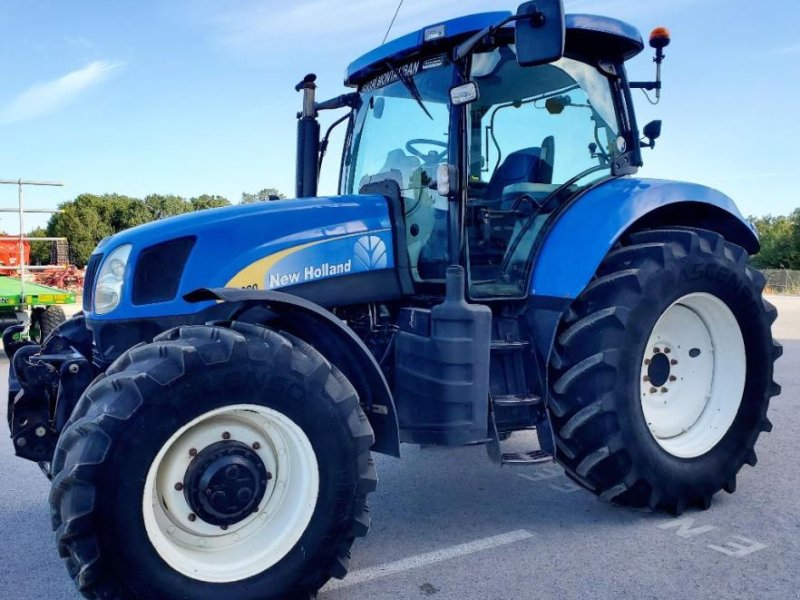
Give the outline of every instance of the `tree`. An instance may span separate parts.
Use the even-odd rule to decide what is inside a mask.
[[[203,209],[229,205],[227,200],[219,196],[203,195],[188,200],[180,196],[152,194],[142,199],[114,194],[97,195],[91,194],[81,194],[74,200],[63,204],[59,207],[61,212],[53,215],[47,225],[47,237],[66,237],[70,245],[71,255],[76,265],[80,267],[84,266],[92,252],[101,239],[132,227],[160,219]]]
[[[190,212],[193,210],[191,203],[180,196],[151,194],[144,198],[144,202],[145,206],[150,212],[152,216],[150,220],[157,220]]]
[[[53,242],[38,242],[30,241],[30,263],[34,265],[47,265],[51,263],[51,250]],[[37,227],[28,234],[28,238],[36,238],[49,237],[46,230],[41,227]]]
[[[60,206],[61,212],[54,214],[48,224],[48,234],[52,237],[64,237],[68,239],[73,257],[77,266],[81,267],[85,265],[90,255],[101,239],[110,235],[123,228],[121,221],[130,204],[121,197],[113,195],[99,196],[84,194],[77,197],[74,201],[65,203]]]
[[[200,196],[191,198],[189,201],[191,204],[194,211],[228,206],[231,204],[229,200],[219,195],[204,195],[206,194]]]
[[[242,193],[241,204],[249,204],[279,199],[286,199],[286,196],[278,190],[274,188],[266,188],[254,194]]]
[[[754,266],[764,269],[800,269],[800,208],[790,216],[781,216],[775,217],[770,215],[760,218],[750,218],[755,226],[761,242],[761,251],[751,260]]]

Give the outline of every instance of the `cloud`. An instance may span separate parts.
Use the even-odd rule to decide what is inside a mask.
[[[7,124],[31,120],[54,112],[62,108],[77,98],[80,94],[106,80],[114,70],[122,64],[102,60],[92,62],[80,69],[73,71],[53,80],[36,84],[21,93],[4,107],[0,111],[0,123]]]

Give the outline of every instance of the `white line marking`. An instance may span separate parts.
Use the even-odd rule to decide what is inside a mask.
[[[333,580],[322,591],[328,591],[360,584],[391,576],[403,572],[427,566],[533,538],[533,534],[525,530],[518,530],[511,532],[491,537],[410,557],[405,559],[353,572],[343,580]]]

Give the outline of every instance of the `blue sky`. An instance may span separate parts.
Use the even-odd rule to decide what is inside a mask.
[[[140,196],[150,193],[219,194],[236,201],[242,193],[272,186],[293,194],[295,114],[301,101],[293,86],[307,72],[318,73],[321,97],[341,94],[344,69],[355,57],[380,44],[398,0],[258,0],[152,0],[100,2],[93,0],[0,0],[0,178],[58,179],[68,184],[64,189],[30,190],[30,206],[51,207],[82,192],[114,192]],[[800,4],[795,0],[774,0],[764,3],[741,0],[566,0],[567,11],[603,14],[629,20],[647,34],[654,26],[667,25],[674,35],[664,67],[665,89],[661,105],[652,108],[638,91],[635,97],[641,125],[656,117],[664,120],[663,136],[654,152],[646,151],[644,176],[691,180],[718,188],[732,196],[745,214],[787,213],[800,205],[800,195],[795,189],[800,139]],[[517,8],[513,0],[406,0],[390,37],[461,14]],[[654,72],[649,50],[628,65],[633,79],[650,79]],[[337,154],[332,149],[320,192],[335,192]],[[17,200],[14,187],[0,187],[0,206],[10,206]],[[11,218],[0,219],[0,230],[18,231]],[[29,222],[36,225],[47,217],[32,217]]]

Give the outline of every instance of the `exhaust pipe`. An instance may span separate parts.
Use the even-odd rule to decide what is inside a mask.
[[[317,110],[315,98],[316,92],[316,75],[310,73],[295,87],[296,91],[303,91],[303,110],[298,115],[297,148],[296,177],[296,194],[297,198],[306,197],[313,197],[317,195],[319,164],[320,132],[320,125],[317,119]]]

